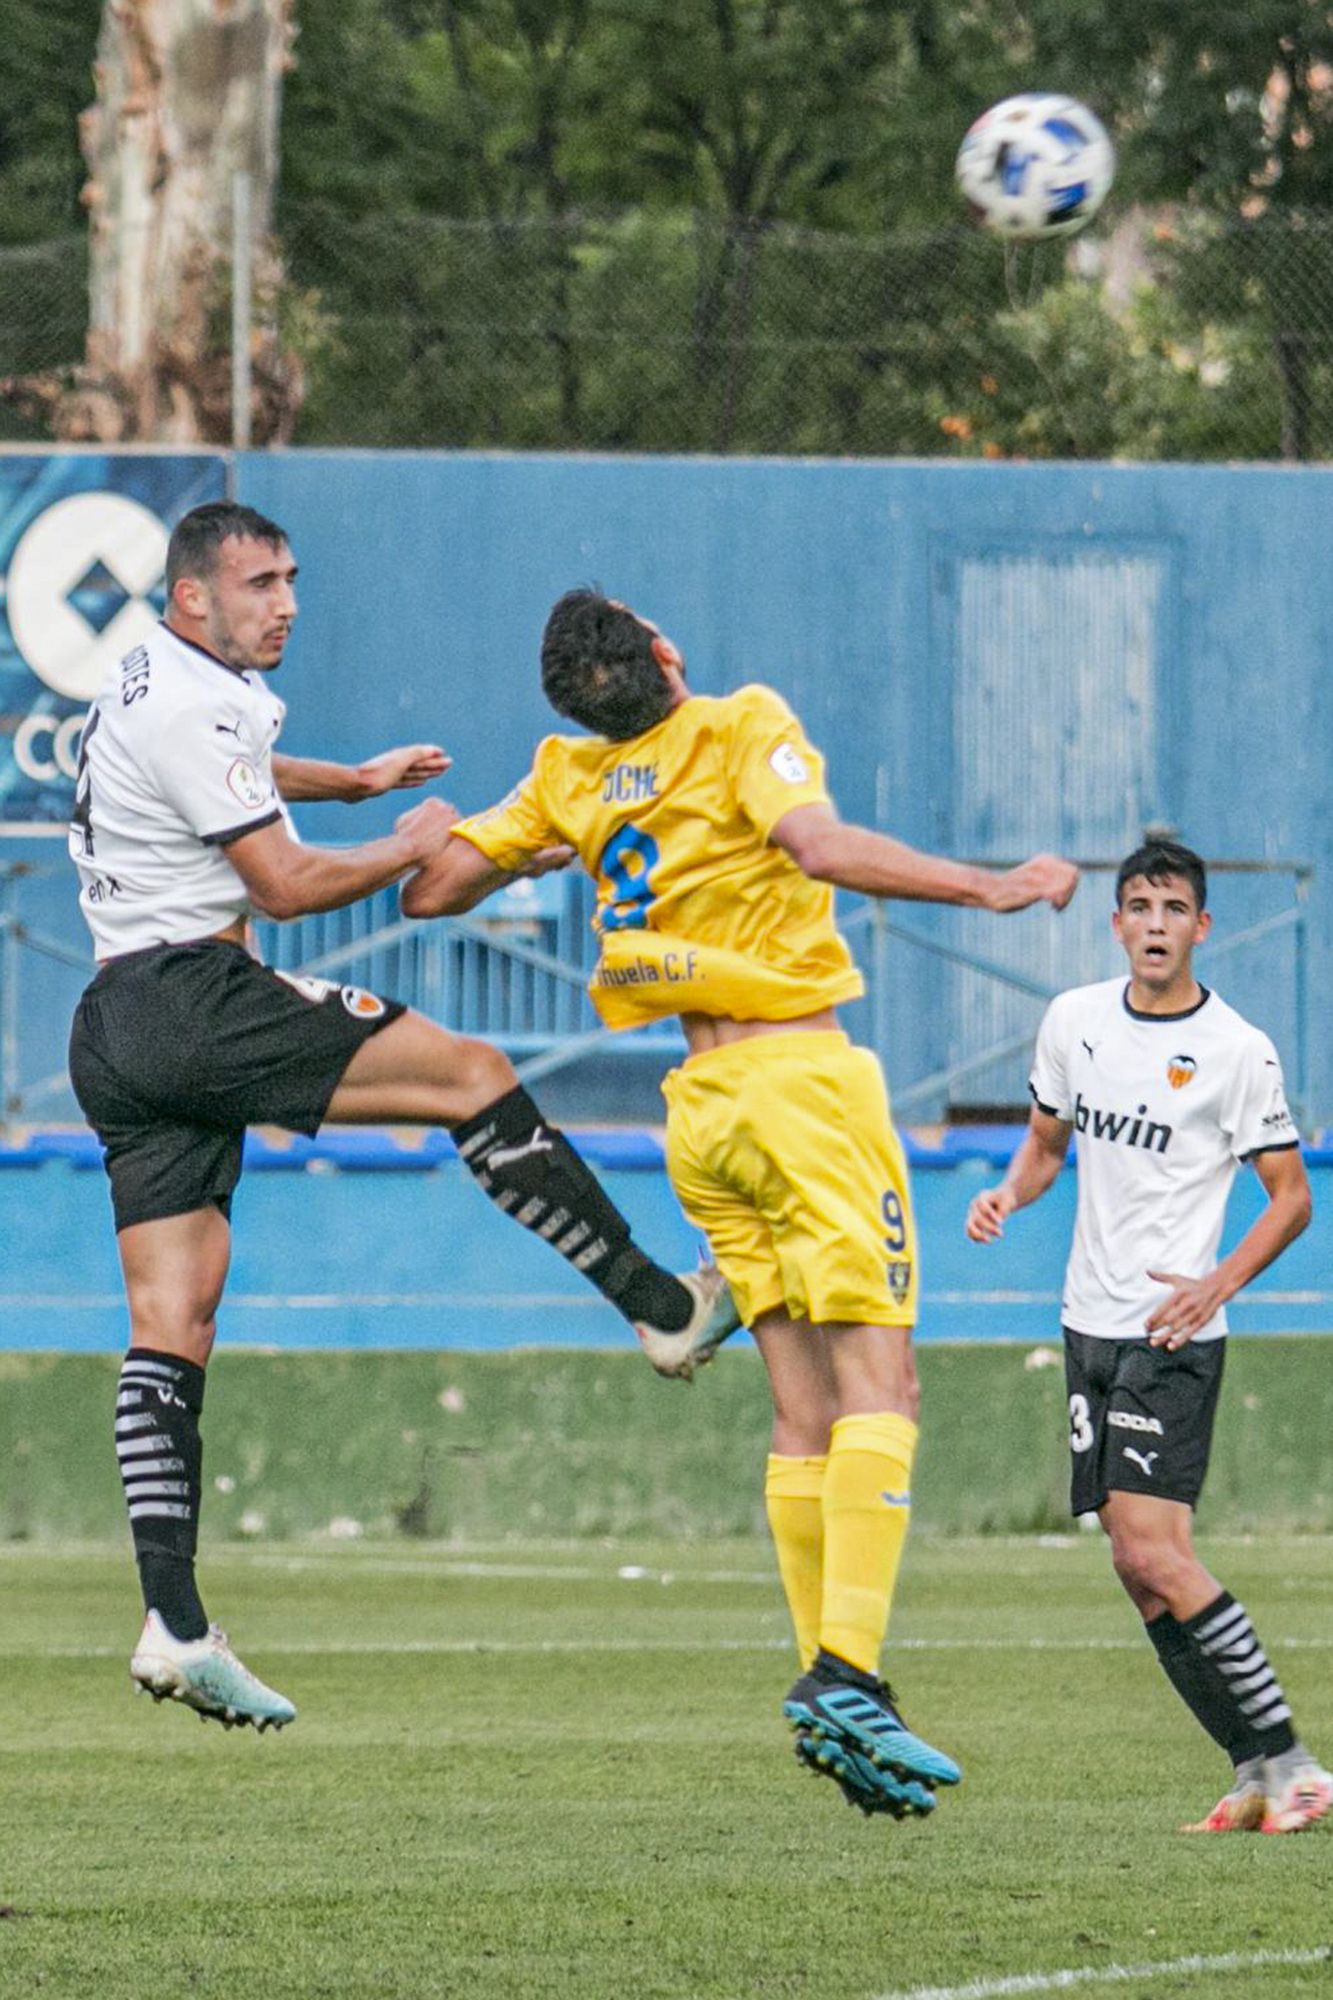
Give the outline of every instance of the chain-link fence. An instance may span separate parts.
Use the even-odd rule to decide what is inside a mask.
[[[778,226],[727,228],[701,216],[631,215],[554,224],[347,216],[315,204],[283,208],[278,233],[287,277],[274,306],[282,344],[299,357],[304,390],[294,441],[328,445],[938,456],[1313,460],[1333,458],[1333,215],[1269,212],[1244,220],[1188,210],[1125,218],[1116,229],[1057,245],[1008,247],[965,227],[924,234],[832,236]],[[31,375],[80,358],[84,312],[84,247],[77,241],[0,254],[0,377]],[[39,437],[41,420],[19,418],[11,402],[0,435]]]
[[[48,434],[25,412],[33,399],[26,395],[17,403],[7,392],[9,383],[27,382],[56,373],[82,358],[88,317],[87,239],[75,235],[28,247],[0,249],[0,441],[45,438]]]

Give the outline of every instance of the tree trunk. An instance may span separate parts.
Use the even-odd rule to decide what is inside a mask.
[[[80,138],[90,177],[83,196],[90,218],[90,315],[84,364],[65,381],[27,382],[28,400],[46,404],[56,436],[69,440],[227,443],[232,434],[232,204],[236,174],[250,176],[252,229],[251,435],[256,443],[288,440],[301,403],[299,361],[283,352],[271,319],[282,272],[269,234],[277,169],[281,81],[292,60],[291,0],[105,0],[96,66],[97,101],[82,117]]]

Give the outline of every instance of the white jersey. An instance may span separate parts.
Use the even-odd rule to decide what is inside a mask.
[[[85,721],[69,844],[80,878],[80,900],[99,960],[157,945],[197,940],[219,932],[251,911],[246,887],[224,854],[228,841],[287,816],[273,781],[271,755],[286,709],[257,672],[241,672],[161,625],[112,669]]]
[[[1143,1338],[1146,1320],[1169,1293],[1147,1275],[1149,1268],[1199,1278],[1214,1268],[1236,1165],[1258,1153],[1295,1146],[1300,1140],[1285,1100],[1281,1067],[1270,1039],[1209,991],[1186,1014],[1146,1015],[1130,1008],[1127,980],[1120,978],[1068,991],[1051,1003],[1039,1033],[1030,1086],[1039,1108],[1074,1126],[1078,1175],[1077,1215],[1063,1298],[1064,1325],[1079,1333],[1116,1339]],[[1221,1309],[1194,1338],[1215,1340],[1227,1331]]]

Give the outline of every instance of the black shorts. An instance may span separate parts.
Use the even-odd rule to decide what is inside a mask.
[[[1111,1490],[1146,1494],[1194,1505],[1204,1484],[1225,1357],[1225,1338],[1189,1344],[1174,1352],[1152,1347],[1146,1338],[1119,1340],[1091,1336],[1065,1329],[1064,1338],[1070,1423],[1071,1511],[1077,1516],[1100,1509]]]
[[[270,1123],[313,1136],[350,1061],[364,1042],[405,1011],[403,1004],[332,982],[277,974],[235,943],[211,940],[128,953],[102,966],[75,1011],[69,1046],[70,1075],[79,1105],[104,1146],[117,1229],[215,1204],[226,1213],[241,1170],[244,1130],[249,1124]]]

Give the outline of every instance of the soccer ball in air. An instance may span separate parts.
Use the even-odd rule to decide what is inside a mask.
[[[1000,101],[975,121],[962,141],[955,168],[957,182],[976,219],[989,230],[1008,238],[1030,240],[1071,235],[1083,228],[1099,209],[1112,184],[1115,154],[1105,129],[1093,113],[1074,98],[1052,94],[1026,93]]]

